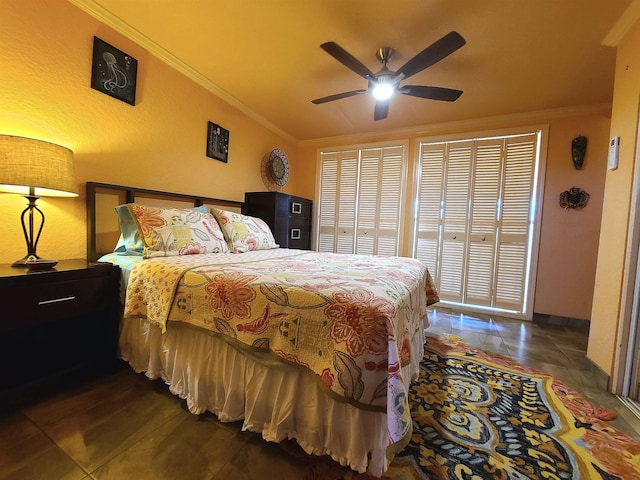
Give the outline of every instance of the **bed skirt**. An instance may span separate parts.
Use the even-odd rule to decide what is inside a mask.
[[[329,396],[310,375],[295,367],[242,353],[222,340],[187,324],[173,323],[164,335],[159,328],[140,318],[123,319],[120,337],[121,356],[137,372],[144,372],[149,379],[163,378],[172,393],[186,400],[190,412],[197,414],[212,412],[223,422],[243,420],[242,429],[260,433],[265,440],[276,442],[293,438],[308,454],[329,455],[343,466],[379,477],[387,468],[396,451],[387,451],[387,413],[359,409],[350,404],[338,401]],[[412,346],[419,353],[406,368],[406,378],[416,379],[423,350],[424,337],[417,334]],[[395,445],[397,451],[405,445]]]

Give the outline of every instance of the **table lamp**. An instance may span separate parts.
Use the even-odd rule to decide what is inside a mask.
[[[0,135],[0,192],[20,194],[28,200],[28,204],[21,216],[21,221],[27,247],[27,253],[25,257],[13,263],[14,267],[28,267],[30,262],[40,260],[36,252],[38,241],[44,225],[45,218],[43,212],[37,207],[36,202],[38,198],[43,196],[62,197],[73,197],[78,196],[78,187],[75,179],[72,151],[64,147],[43,141],[16,136]],[[39,224],[36,231],[36,211],[39,218]]]

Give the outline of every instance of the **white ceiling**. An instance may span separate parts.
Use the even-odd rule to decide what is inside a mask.
[[[509,114],[611,102],[616,50],[601,44],[632,0],[209,0],[69,0],[147,47],[179,60],[208,81],[215,92],[298,141],[337,136],[375,132]],[[319,44],[333,40],[376,73],[381,66],[374,56],[377,49],[388,45],[397,51],[388,68],[394,71],[420,51],[454,29],[466,39],[467,44],[447,58],[410,78],[409,83],[453,88],[465,91],[456,102],[449,103],[397,95],[392,99],[387,120],[373,121],[373,99],[367,94],[320,105],[311,104],[312,99],[346,91],[366,88],[367,82],[323,51]]]

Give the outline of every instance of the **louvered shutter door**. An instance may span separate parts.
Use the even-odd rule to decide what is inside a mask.
[[[318,250],[330,252],[387,255],[399,255],[400,235],[402,220],[402,201],[404,197],[404,179],[406,175],[406,146],[395,146],[336,152],[321,152],[321,160],[320,211],[318,225]]]
[[[440,284],[440,272],[439,251],[441,227],[441,209],[444,184],[444,165],[446,144],[439,143],[435,144],[421,144],[420,151],[420,172],[418,196],[418,216],[416,224],[414,257],[426,264],[436,284]]]
[[[503,152],[503,142],[499,140],[482,140],[475,143],[475,161],[473,165],[473,180],[469,221],[468,255],[467,270],[465,281],[466,285],[464,303],[487,306],[492,304],[496,238],[498,203],[500,191],[500,182]]]
[[[368,149],[362,150],[358,199],[358,208],[357,253],[393,256],[399,254],[400,235],[402,212],[403,186],[405,155],[403,146]]]
[[[354,150],[339,152],[321,153],[321,180],[318,231],[318,250],[325,252],[353,253],[354,243],[355,209],[355,194],[357,186],[358,152]]]
[[[336,180],[338,184],[338,195],[337,200],[338,204],[337,227],[337,244],[334,252],[339,253],[353,254],[354,250],[356,211],[356,195],[358,184],[358,152],[353,151],[351,152],[343,152],[338,172],[338,176]]]
[[[375,254],[376,239],[375,234],[379,204],[378,199],[381,153],[380,149],[371,149],[362,151],[359,176],[358,207],[358,218],[356,234],[356,253],[361,254]]]
[[[500,221],[500,237],[498,247],[495,300],[495,306],[504,309],[520,311],[524,310],[526,278],[528,254],[528,238],[530,226],[531,208],[537,140],[537,135],[532,135],[516,137],[506,139],[506,151],[502,209]]]
[[[318,229],[319,232],[317,245],[318,251],[325,252],[334,252],[336,241],[336,236],[338,169],[339,162],[337,153],[327,153],[322,155],[321,170],[321,186],[319,198]]]
[[[439,295],[442,300],[456,302],[462,302],[463,296],[463,274],[466,264],[466,240],[469,210],[469,201],[471,181],[472,142],[453,142],[448,145],[446,156],[445,176],[443,206],[443,231],[441,253],[440,286]]]
[[[441,300],[473,307],[493,308],[518,314],[525,312],[527,301],[528,264],[531,256],[529,239],[533,234],[533,198],[539,133],[524,135],[435,143],[421,143],[419,152],[418,209],[414,242],[414,256],[427,264],[438,288]]]

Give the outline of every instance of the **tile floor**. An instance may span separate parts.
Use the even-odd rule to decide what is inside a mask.
[[[308,463],[275,444],[265,442],[256,434],[241,431],[239,424],[222,424],[212,415],[191,415],[181,399],[171,395],[162,381],[151,381],[124,366],[114,374],[73,387],[52,396],[0,414],[0,479],[39,480],[73,480],[77,479],[142,480],[262,480],[266,479],[299,480],[312,478]],[[430,333],[454,333],[471,345],[508,356],[519,362],[553,374],[594,403],[618,411],[618,418],[610,423],[640,441],[640,420],[626,409],[616,397],[598,389],[590,377],[585,355],[588,333],[586,329],[564,327],[477,315],[469,316],[438,308],[430,312]],[[313,479],[334,480],[316,471]]]

